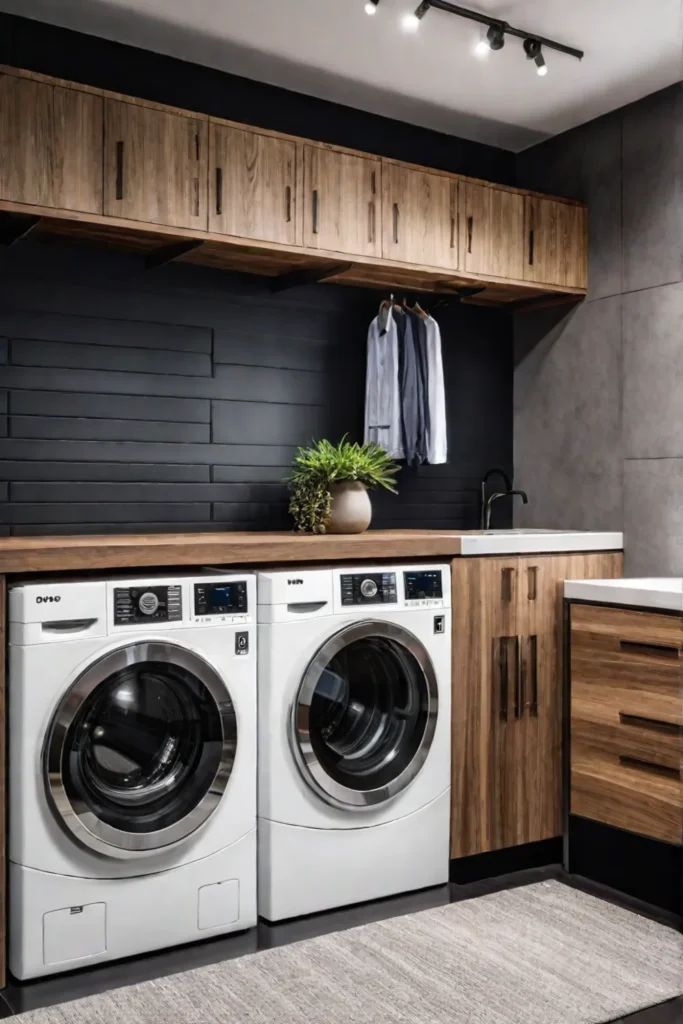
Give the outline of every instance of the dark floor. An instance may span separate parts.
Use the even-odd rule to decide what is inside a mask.
[[[672,916],[582,878],[564,874],[558,866],[550,866],[461,885],[453,884],[273,925],[263,922],[249,932],[186,946],[140,958],[118,962],[32,982],[10,982],[0,994],[0,1017],[7,1017],[34,1009],[214,963],[245,954],[390,917],[418,911],[550,878],[558,878],[569,884],[666,924],[677,926],[680,922]],[[683,1020],[683,996],[621,1019],[617,1024],[680,1024]]]

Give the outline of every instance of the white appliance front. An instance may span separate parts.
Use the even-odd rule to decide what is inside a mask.
[[[256,923],[256,692],[255,577],[237,575],[39,583],[13,587],[10,592],[9,702],[10,766],[9,850],[10,858],[10,970],[19,978],[35,977],[252,926]]]
[[[450,572],[447,565],[343,568],[335,570],[293,570],[259,574],[259,906],[262,916],[275,920],[447,882],[450,803],[450,683],[451,661]]]

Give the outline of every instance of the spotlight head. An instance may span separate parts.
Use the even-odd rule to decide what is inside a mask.
[[[367,0],[364,7],[366,14],[370,16],[375,14],[380,0]]]
[[[482,39],[477,42],[474,48],[474,55],[480,59],[485,59],[489,54],[491,49],[489,44],[486,40]]]
[[[404,15],[401,24],[405,32],[415,32],[418,28],[421,20],[430,8],[430,4],[429,0],[423,0],[417,8],[414,13]]]
[[[488,45],[490,49],[496,51],[502,49],[505,43],[505,32],[503,24],[496,24],[489,27],[487,34]]]
[[[537,67],[537,74],[542,77],[546,76],[548,72],[548,67],[542,54],[541,53],[535,58],[535,62]]]

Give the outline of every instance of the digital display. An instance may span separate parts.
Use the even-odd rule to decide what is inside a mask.
[[[441,571],[433,570],[432,571],[404,572],[405,596],[406,600],[443,599],[442,575]]]
[[[195,584],[195,615],[243,614],[247,612],[247,593],[245,580],[227,583]]]

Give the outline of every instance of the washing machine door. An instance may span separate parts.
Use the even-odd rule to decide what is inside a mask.
[[[188,649],[169,642],[140,642],[112,651],[87,667],[66,693],[53,718],[43,751],[46,789],[58,819],[83,845],[107,856],[125,858],[149,855],[187,838],[206,821],[219,804],[231,774],[236,752],[237,731],[234,707],[225,683],[208,663]]]
[[[321,798],[337,808],[357,810],[371,808],[392,798],[412,782],[424,764],[432,742],[438,713],[438,689],[432,662],[422,644],[412,633],[390,622],[369,621],[345,627],[325,642],[307,668],[292,708],[291,725],[292,749],[304,779]]]

